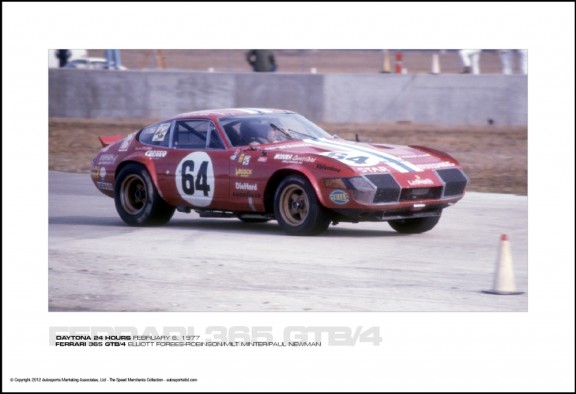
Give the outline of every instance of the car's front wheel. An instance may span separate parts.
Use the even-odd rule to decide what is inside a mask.
[[[400,233],[407,234],[416,234],[426,232],[430,230],[436,226],[440,219],[440,216],[433,217],[426,217],[422,218],[406,219],[392,220],[388,221],[389,225],[395,230]]]
[[[118,213],[124,222],[132,226],[148,226],[161,225],[167,223],[174,214],[175,208],[167,204],[160,196],[154,185],[148,172],[143,166],[136,164],[127,164],[119,173],[116,179],[115,186],[115,205]]]
[[[290,175],[281,181],[276,191],[274,201],[274,211],[276,219],[282,229],[291,235],[315,235],[324,232],[328,227],[331,221],[323,206],[319,202],[313,188],[309,182],[305,177],[297,175]]]

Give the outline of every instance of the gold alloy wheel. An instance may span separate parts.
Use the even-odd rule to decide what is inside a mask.
[[[131,174],[125,178],[122,182],[120,189],[121,204],[123,209],[128,213],[132,215],[136,215],[144,209],[148,197],[145,183],[141,176]]]
[[[285,222],[292,226],[300,226],[305,220],[309,211],[309,199],[304,189],[297,185],[290,185],[283,190],[280,196],[279,206],[281,215]]]

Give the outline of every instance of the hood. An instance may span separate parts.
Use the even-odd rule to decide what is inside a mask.
[[[317,155],[330,158],[338,161],[357,172],[362,173],[386,172],[395,173],[415,173],[433,169],[455,167],[459,166],[458,161],[446,154],[429,148],[412,146],[362,143],[336,139],[307,139],[273,144],[260,148],[267,151],[276,151],[283,155],[284,160],[290,160],[289,154],[301,155]]]

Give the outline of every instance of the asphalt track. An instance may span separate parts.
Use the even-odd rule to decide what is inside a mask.
[[[445,210],[440,223],[430,232],[418,235],[399,235],[385,223],[340,224],[330,227],[326,233],[316,237],[295,237],[285,235],[274,221],[264,224],[247,224],[235,219],[200,218],[195,214],[176,213],[168,225],[154,228],[135,228],[125,225],[116,214],[113,200],[100,193],[93,185],[88,174],[49,172],[49,311],[216,312],[290,312],[470,311],[528,311],[528,197],[507,194],[469,193],[458,204]],[[490,295],[481,291],[493,289],[493,279],[499,257],[500,234],[509,235],[516,287],[522,295]]]

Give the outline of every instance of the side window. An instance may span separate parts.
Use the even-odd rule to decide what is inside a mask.
[[[207,120],[185,120],[181,121],[177,121],[175,125],[174,140],[174,147],[181,149],[224,149],[224,146],[212,122]]]
[[[161,123],[145,127],[139,135],[139,141],[144,144],[167,147],[169,146],[170,138],[170,130],[171,122]]]
[[[209,134],[208,148],[211,149],[225,149],[224,145],[213,123],[210,123]]]
[[[229,123],[223,126],[223,128],[232,146],[241,146],[242,144],[242,139],[240,135],[239,128],[240,123],[238,122],[232,122],[234,123]]]

